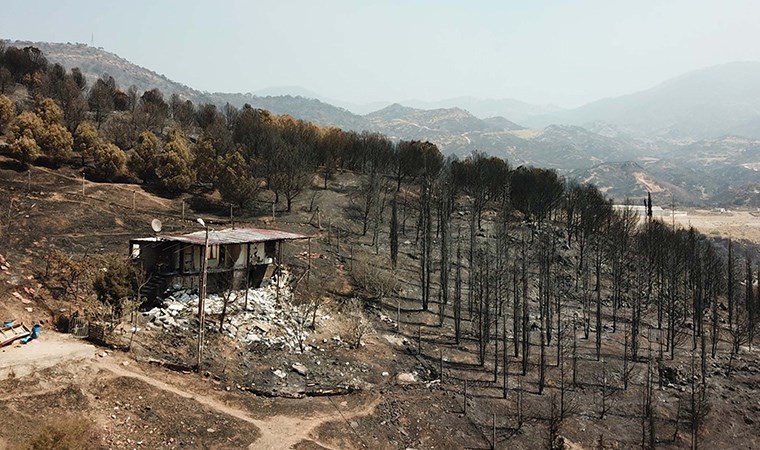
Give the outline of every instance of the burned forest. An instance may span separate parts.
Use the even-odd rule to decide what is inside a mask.
[[[34,322],[43,330],[29,345],[12,336],[0,355],[0,409],[10,427],[0,427],[0,448],[55,448],[75,431],[88,438],[81,448],[547,448],[753,448],[760,445],[760,341],[760,242],[722,238],[653,214],[652,197],[613,200],[595,185],[568,180],[560,171],[520,164],[477,151],[462,157],[444,156],[436,144],[423,140],[397,140],[378,133],[345,131],[246,106],[200,104],[158,91],[121,87],[107,74],[90,84],[79,71],[48,63],[39,49],[1,46],[0,51],[0,293],[5,332]],[[40,407],[46,418],[29,412]]]

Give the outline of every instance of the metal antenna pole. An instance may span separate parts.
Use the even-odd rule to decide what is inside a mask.
[[[207,290],[207,277],[209,230],[208,226],[206,226],[205,240],[204,245],[204,253],[202,263],[202,275],[199,296],[199,329],[197,359],[198,372],[200,375],[202,364],[203,342],[205,314],[205,302]]]

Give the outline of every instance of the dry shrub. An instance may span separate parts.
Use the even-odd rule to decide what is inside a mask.
[[[64,417],[48,421],[27,443],[19,447],[19,449],[32,450],[88,450],[98,448],[94,423],[89,419],[81,417]]]
[[[397,276],[385,267],[390,267],[389,262],[378,259],[360,260],[353,261],[352,276],[356,284],[371,298],[381,300],[386,296],[394,293],[398,290],[399,284]]]
[[[365,334],[372,331],[372,327],[364,312],[364,305],[359,299],[355,298],[349,301],[344,307],[344,313],[349,321],[350,344],[353,349],[362,346],[362,339]]]

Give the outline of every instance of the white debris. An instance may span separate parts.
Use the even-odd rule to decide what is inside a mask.
[[[262,344],[270,348],[283,348],[289,351],[298,353],[312,349],[307,343],[307,325],[311,325],[312,314],[308,305],[294,306],[289,274],[285,273],[277,282],[269,283],[266,287],[248,290],[247,299],[245,290],[208,295],[204,304],[207,328],[218,330],[218,321],[224,310],[226,315],[223,331],[229,337],[247,344]],[[168,329],[178,327],[183,329],[198,328],[197,318],[199,301],[197,289],[180,289],[172,290],[165,298],[164,306],[142,313],[152,327]],[[317,315],[317,321],[326,321],[330,316]],[[333,340],[341,341],[339,336]]]

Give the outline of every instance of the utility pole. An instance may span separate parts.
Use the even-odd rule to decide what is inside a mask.
[[[203,342],[205,315],[205,302],[207,290],[207,272],[208,256],[209,234],[209,228],[201,218],[197,218],[197,222],[205,228],[206,234],[205,232],[204,250],[202,262],[202,271],[199,296],[199,333],[198,338],[197,361],[198,372],[200,375],[202,364]]]

